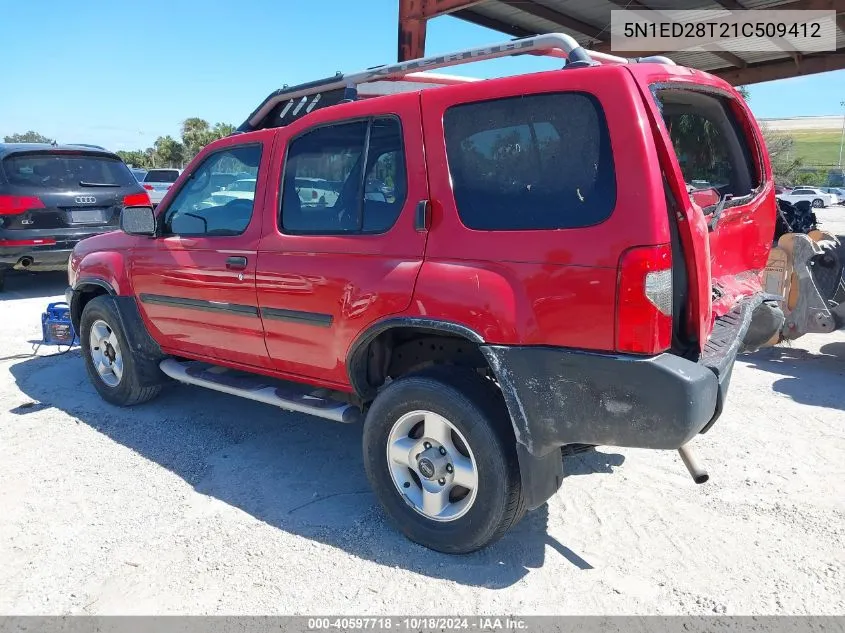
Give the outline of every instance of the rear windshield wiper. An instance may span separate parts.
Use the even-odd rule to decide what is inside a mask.
[[[98,183],[94,182],[80,181],[78,185],[85,187],[118,187],[121,186],[117,183]]]

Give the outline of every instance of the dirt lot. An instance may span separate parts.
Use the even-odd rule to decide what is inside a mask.
[[[102,403],[89,384],[79,354],[0,361],[0,613],[304,613],[393,614],[408,613],[615,614],[620,613],[845,614],[845,333],[807,337],[791,348],[770,349],[744,358],[737,366],[726,412],[712,431],[694,442],[712,477],[703,487],[694,485],[675,453],[603,448],[567,462],[568,476],[559,494],[495,546],[474,555],[450,558],[408,543],[387,524],[367,486],[360,457],[360,429],[283,412],[198,388],[176,387],[152,403],[126,411]],[[0,302],[0,357],[27,352],[40,334],[39,314],[49,300],[57,300],[65,287],[62,275],[12,277]],[[826,211],[822,218],[845,218],[845,208]]]

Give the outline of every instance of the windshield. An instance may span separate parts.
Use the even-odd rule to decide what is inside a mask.
[[[3,170],[9,183],[13,185],[60,189],[76,189],[82,186],[127,186],[136,184],[136,180],[125,164],[118,159],[100,155],[66,154],[55,152],[14,154],[3,159]]]

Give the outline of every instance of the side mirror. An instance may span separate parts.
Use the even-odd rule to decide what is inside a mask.
[[[120,218],[120,227],[122,231],[130,235],[135,235],[148,236],[152,237],[156,236],[156,219],[152,208],[147,206],[131,206],[123,209]]]

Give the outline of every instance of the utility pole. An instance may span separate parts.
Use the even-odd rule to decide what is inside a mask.
[[[843,109],[843,118],[842,131],[840,143],[838,166],[841,171],[842,167],[843,147],[845,144],[845,100],[840,101],[840,105]]]

